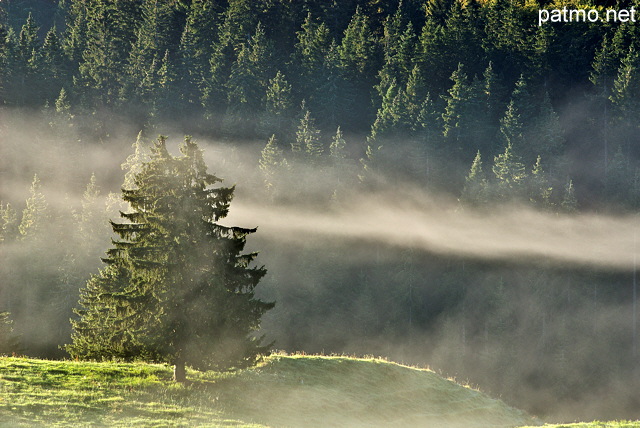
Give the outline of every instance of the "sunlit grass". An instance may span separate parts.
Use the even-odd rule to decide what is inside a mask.
[[[640,428],[640,421],[610,421],[606,422],[596,421],[591,422],[582,423],[560,424],[547,424],[540,427],[534,427],[537,428]],[[535,428],[533,427],[520,427],[523,428]]]
[[[380,359],[337,356],[273,355],[256,367],[232,373],[188,371],[189,385],[177,384],[171,381],[172,371],[169,366],[139,363],[51,361],[16,358],[0,358],[0,427],[60,427],[93,426],[118,427],[322,427],[332,426],[353,427],[409,427],[420,426],[454,428],[534,426],[534,421],[525,414],[483,394],[476,390],[441,377],[430,370],[407,367]],[[640,422],[619,421],[545,425],[550,428],[640,428]]]
[[[212,381],[197,381],[188,387],[171,382],[171,370],[167,366],[146,364],[100,363],[47,361],[16,358],[0,358],[0,427],[25,426],[85,426],[89,425],[154,427],[189,426],[221,426],[254,427],[260,426],[230,419],[216,403],[216,398],[208,386]],[[198,377],[194,371],[191,375]]]

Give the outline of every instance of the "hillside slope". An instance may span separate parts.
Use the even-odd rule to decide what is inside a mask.
[[[440,427],[507,427],[531,424],[531,419],[521,412],[483,394],[445,379],[430,371],[411,368],[375,359],[359,359],[339,357],[297,356],[271,356],[261,366],[236,373],[188,372],[193,382],[187,386],[170,383],[171,370],[167,366],[144,364],[95,363],[47,361],[0,357],[0,427],[19,426],[135,426],[316,427],[408,427],[417,426]]]

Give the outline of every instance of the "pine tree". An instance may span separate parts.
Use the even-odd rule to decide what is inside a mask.
[[[595,96],[601,116],[600,126],[598,126],[598,130],[602,133],[603,151],[603,161],[605,168],[608,163],[610,125],[610,107],[611,101],[609,97],[611,93],[616,71],[616,56],[612,44],[606,34],[603,38],[600,48],[596,52],[592,65],[592,71],[589,78],[595,88]]]
[[[330,155],[333,160],[338,163],[342,162],[346,157],[346,142],[344,139],[343,134],[339,125],[334,136],[330,145]]]
[[[495,196],[500,200],[507,201],[521,196],[522,188],[524,181],[527,176],[525,168],[519,157],[514,152],[513,146],[510,141],[506,146],[503,153],[495,156],[492,170],[494,174],[496,182],[495,190]]]
[[[153,108],[157,114],[158,120],[171,117],[176,117],[172,114],[176,112],[176,101],[179,97],[178,93],[179,89],[177,84],[178,80],[175,68],[170,55],[169,50],[166,50],[160,64],[157,73],[158,81],[157,92],[154,98],[155,102]]]
[[[323,77],[322,72],[324,63],[332,42],[329,29],[323,22],[319,22],[309,13],[303,23],[301,28],[297,33],[297,42],[294,47],[294,51],[292,55],[292,59],[295,75],[297,78],[293,86],[303,94],[312,94],[314,90],[322,85],[323,81]]]
[[[127,75],[121,71],[126,69],[131,47],[136,41],[135,27],[141,20],[141,4],[137,2],[128,2],[113,0],[103,0],[94,2],[85,2],[86,31],[83,36],[88,40],[81,42],[84,46],[79,66],[80,76],[77,84],[86,86],[89,91],[89,100],[96,106],[109,105],[119,100],[122,95],[121,90]]]
[[[523,124],[519,113],[513,100],[508,105],[504,116],[500,122],[500,136],[504,146],[514,146],[521,148],[526,146],[523,131]]]
[[[266,91],[265,100],[265,110],[260,118],[259,131],[263,134],[271,134],[276,131],[286,133],[289,129],[291,125],[292,88],[286,79],[283,73],[277,71],[276,75],[269,80]]]
[[[488,183],[483,170],[481,154],[478,150],[471,167],[469,173],[466,178],[461,197],[461,202],[473,205],[485,205],[488,201]]]
[[[174,377],[176,381],[185,381],[185,364],[199,369],[243,367],[253,364],[269,348],[251,334],[259,327],[260,317],[274,305],[256,299],[253,291],[267,271],[262,267],[250,267],[257,253],[242,254],[247,236],[257,230],[222,226],[217,222],[227,215],[234,188],[211,187],[222,180],[207,172],[201,149],[188,137],[181,146],[181,156],[175,157],[168,153],[164,137],[160,137],[152,149],[151,160],[142,164],[142,171],[134,176],[135,188],[123,191],[123,199],[131,205],[131,212],[122,213],[125,223],[111,223],[114,231],[120,238],[106,254],[107,267],[89,281],[81,293],[79,319],[73,321],[73,343],[65,347],[73,357],[99,359],[116,357],[129,359],[140,358],[171,363],[175,365]]]
[[[61,88],[67,83],[71,83],[68,78],[67,61],[55,27],[52,27],[46,34],[41,53],[40,75],[42,96],[45,100],[51,100],[58,95]]]
[[[142,132],[141,130],[132,146],[134,153],[128,156],[124,163],[121,164],[121,168],[126,171],[122,188],[126,190],[131,190],[136,187],[135,180],[136,178],[142,171],[144,164],[149,162],[150,158],[150,149],[143,139]]]
[[[52,120],[49,124],[50,126],[63,135],[69,128],[73,126],[73,115],[71,112],[71,106],[64,86],[60,91],[54,103],[54,112]]]
[[[361,109],[361,105],[358,105],[358,90],[356,86],[349,82],[346,76],[346,70],[343,68],[338,50],[339,46],[332,42],[326,55],[323,64],[323,68],[321,71],[322,79],[319,87],[315,88],[310,99],[310,104],[318,115],[320,124],[325,128],[334,128],[339,122],[347,120],[350,124],[358,120],[356,115],[352,113]]]
[[[0,242],[9,242],[15,240],[19,235],[19,225],[18,218],[16,210],[12,207],[10,203],[4,204],[0,203]]]
[[[448,152],[456,156],[460,156],[464,149],[469,146],[478,149],[477,132],[480,127],[479,122],[482,112],[482,84],[477,80],[469,81],[462,64],[459,64],[457,69],[451,76],[454,85],[448,90],[448,95],[443,97],[447,104],[442,115],[443,125],[443,135]]]
[[[7,83],[7,89],[11,91],[7,96],[19,105],[36,106],[41,102],[40,92],[39,78],[38,74],[40,70],[40,55],[41,43],[38,37],[39,28],[36,23],[31,13],[29,13],[28,17],[19,34],[14,51],[9,59],[10,79]]]
[[[23,212],[21,221],[19,227],[19,231],[22,239],[35,239],[41,237],[43,233],[49,217],[48,206],[45,197],[41,191],[41,183],[39,177],[35,174],[29,191],[30,195],[26,202],[26,206]]]
[[[538,157],[528,178],[529,186],[529,201],[533,204],[544,209],[548,209],[552,207],[551,197],[552,195],[553,189],[549,182],[547,175],[542,166],[541,156]]]
[[[610,97],[615,115],[616,123],[615,131],[618,138],[618,142],[622,145],[626,153],[630,153],[632,144],[638,131],[637,118],[640,113],[640,54],[632,47],[622,61],[618,69],[618,73],[613,85],[612,92]]]
[[[371,31],[367,17],[358,6],[351,20],[337,49],[339,55],[342,74],[347,83],[347,87],[353,88],[352,95],[352,102],[357,108],[351,110],[350,114],[342,118],[343,122],[347,118],[354,124],[368,123],[372,113],[369,108],[370,102],[370,88],[374,85],[377,71],[381,65],[378,58],[376,41]]]
[[[564,142],[563,130],[560,124],[560,119],[553,107],[548,93],[546,91],[536,120],[533,127],[534,129],[533,137],[527,146],[530,152],[534,152],[546,159],[552,159],[558,156],[562,153]]]
[[[172,23],[173,15],[172,7],[169,3],[154,1],[146,1],[141,8],[141,21],[135,32],[135,41],[132,45],[128,55],[127,73],[128,77],[125,82],[123,90],[124,96],[136,102],[147,103],[155,101],[148,96],[153,92],[153,86],[157,79],[156,74],[162,55],[172,44],[171,37],[168,33]]]
[[[403,104],[406,98],[404,89],[398,86],[394,79],[389,85],[382,99],[382,104],[377,113],[376,118],[371,128],[369,140],[381,140],[385,138],[391,138],[403,133],[403,126],[406,122],[406,106]]]
[[[79,245],[88,252],[93,251],[103,243],[102,240],[109,235],[108,228],[108,219],[104,217],[106,212],[102,206],[100,195],[100,191],[95,174],[92,174],[84,192],[81,202],[81,210],[75,214],[75,220],[77,224]]]
[[[236,60],[232,67],[230,76],[226,84],[227,88],[229,108],[231,113],[239,116],[255,115],[263,106],[263,101],[267,86],[270,70],[272,50],[270,44],[266,38],[263,26],[259,22],[249,42],[242,44]]]
[[[384,64],[378,74],[379,82],[376,88],[380,97],[385,94],[389,84],[394,79],[402,84],[407,80],[412,69],[412,65],[415,53],[416,36],[411,21],[407,22],[403,12],[401,3],[395,13],[387,17],[384,23],[384,31],[382,41],[382,47],[384,59]]]
[[[277,71],[276,75],[271,79],[269,80],[269,84],[266,93],[266,108],[267,112],[275,116],[287,115],[286,114],[292,106],[291,93],[291,86],[286,79],[283,73]]]
[[[412,129],[417,141],[421,142],[426,148],[433,148],[442,137],[439,124],[440,115],[438,111],[437,111],[430,93],[427,93],[421,103],[417,118]]]
[[[267,191],[273,198],[278,190],[278,182],[281,174],[288,169],[288,163],[284,157],[282,149],[279,148],[274,134],[272,135],[261,152],[261,158],[259,161],[259,167],[264,177],[264,183]]]
[[[493,63],[490,61],[483,74],[482,87],[482,118],[481,131],[479,137],[481,147],[489,153],[493,155],[497,151],[493,144],[494,138],[499,127],[499,122],[506,108],[504,101],[506,91],[499,78],[496,73]]]
[[[299,123],[297,132],[295,145],[291,145],[294,152],[299,152],[303,150],[310,159],[315,160],[320,157],[324,150],[322,143],[320,141],[320,131],[315,126],[314,120],[309,110],[305,108],[304,114]]]

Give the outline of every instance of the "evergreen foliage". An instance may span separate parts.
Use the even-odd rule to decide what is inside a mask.
[[[59,174],[11,165],[12,157],[30,158],[29,140],[55,156],[63,139],[65,156],[83,161],[97,143],[102,151],[118,147],[121,129],[142,129],[133,154],[125,161],[125,194],[135,198],[151,194],[151,184],[136,185],[137,178],[157,172],[159,192],[181,181],[160,168],[188,170],[182,159],[148,147],[141,135],[186,127],[233,150],[224,164],[255,167],[241,177],[265,188],[263,204],[314,202],[313,210],[334,209],[371,188],[410,184],[427,193],[458,195],[459,213],[491,216],[513,202],[567,218],[587,212],[635,214],[639,206],[640,147],[637,143],[640,84],[638,45],[640,26],[633,23],[567,23],[536,26],[536,2],[428,0],[232,1],[14,0],[0,2],[0,136],[7,149],[1,173],[53,178]],[[545,257],[533,268],[403,251],[386,258],[385,248],[375,248],[354,265],[344,260],[342,250],[329,244],[321,258],[306,242],[289,250],[267,241],[285,260],[265,282],[284,309],[269,321],[282,349],[371,353],[371,343],[395,343],[379,352],[389,354],[405,338],[449,372],[471,373],[473,381],[522,403],[516,392],[522,384],[549,385],[554,397],[577,397],[589,381],[594,386],[603,367],[629,368],[638,364],[630,355],[630,329],[604,322],[611,305],[631,306],[628,273],[601,272],[594,268],[548,268]],[[129,210],[124,201],[103,196],[94,175],[83,189],[92,167],[78,177],[74,167],[65,185],[75,185],[77,199],[45,198],[38,178],[21,201],[11,183],[0,190],[0,253],[0,312],[9,311],[26,353],[43,357],[62,357],[57,345],[69,342],[68,319],[83,284],[84,317],[75,320],[83,356],[179,362],[180,341],[166,325],[193,332],[187,364],[206,366],[198,355],[211,350],[202,332],[162,306],[195,289],[166,288],[165,278],[195,279],[197,271],[178,272],[162,258],[190,257],[208,269],[201,256],[189,252],[185,222],[199,224],[184,205],[169,214],[169,205],[188,194],[186,185],[148,210]],[[114,217],[118,206],[131,217],[114,226],[122,233],[106,258],[113,262],[92,278],[113,228],[104,219]],[[27,142],[13,137],[24,125],[17,112],[43,119],[44,127],[34,126]],[[591,357],[588,373],[578,380],[566,365],[583,352]],[[447,337],[447,351],[437,350],[421,338],[426,330]],[[516,375],[511,361],[534,355],[537,366]],[[249,161],[238,155],[255,141],[263,141]],[[571,351],[572,340],[583,335],[590,345]],[[349,325],[353,340],[345,342],[343,325]],[[213,326],[217,310],[204,320]],[[199,236],[204,247],[214,244]],[[217,294],[215,286],[202,293]]]
[[[119,238],[107,252],[107,267],[91,279],[82,291],[78,319],[73,321],[73,343],[65,348],[74,357],[93,359],[123,358],[128,359],[141,358],[170,362],[176,366],[176,380],[185,381],[185,364],[200,368],[230,368],[251,365],[268,349],[252,332],[258,328],[261,315],[274,305],[255,299],[254,290],[266,272],[265,267],[250,267],[257,253],[242,254],[246,239],[255,229],[222,226],[217,222],[226,216],[233,193],[233,187],[211,187],[222,180],[206,172],[201,150],[188,136],[181,146],[181,156],[175,157],[168,153],[164,137],[160,137],[152,149],[149,161],[142,163],[140,172],[134,175],[134,188],[123,189],[123,199],[131,206],[131,211],[121,214],[125,222],[111,224]]]
[[[22,219],[18,228],[22,239],[35,239],[43,237],[44,229],[49,213],[48,204],[44,195],[41,190],[41,183],[39,177],[35,174],[29,191],[30,195],[26,202],[26,208],[23,210]]]

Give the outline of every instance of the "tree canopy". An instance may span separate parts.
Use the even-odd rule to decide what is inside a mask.
[[[73,343],[66,347],[72,356],[92,359],[117,358],[131,359],[140,358],[169,362],[176,366],[176,380],[184,380],[184,364],[199,368],[227,368],[251,365],[269,349],[252,333],[259,328],[260,318],[274,303],[264,303],[255,297],[254,290],[266,272],[266,268],[250,266],[258,253],[243,253],[247,236],[257,229],[223,226],[217,222],[227,215],[234,187],[211,187],[222,180],[208,173],[201,152],[196,143],[187,137],[180,148],[181,156],[172,156],[167,150],[164,136],[160,137],[152,148],[149,161],[143,163],[139,172],[134,177],[133,188],[123,189],[123,198],[131,207],[130,212],[122,213],[123,223],[110,223],[120,239],[114,242],[103,261],[108,265],[97,275],[92,277],[82,291],[78,320],[73,321]]]

